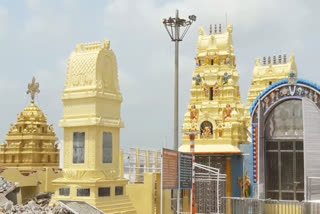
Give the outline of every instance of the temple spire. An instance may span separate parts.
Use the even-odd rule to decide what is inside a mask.
[[[36,81],[34,76],[32,79],[32,82],[28,84],[28,89],[26,93],[29,94],[30,92],[31,96],[31,103],[34,103],[35,94],[38,93],[40,93],[39,87],[39,83],[37,82]]]

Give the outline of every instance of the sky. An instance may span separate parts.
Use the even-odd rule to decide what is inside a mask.
[[[174,43],[170,41],[161,19],[176,15],[174,10],[179,9],[181,18],[186,18],[192,14],[197,15],[197,21],[192,25],[180,46],[180,71],[179,126],[182,131],[183,118],[188,106],[192,81],[192,74],[195,69],[194,58],[196,54],[199,29],[202,25],[208,34],[210,24],[222,24],[224,31],[226,22],[233,25],[233,37],[237,68],[240,74],[241,99],[245,104],[256,58],[282,54],[295,54],[299,77],[320,84],[320,73],[318,66],[320,43],[320,13],[318,13],[320,2],[316,0],[270,0],[266,1],[254,0],[220,0],[97,0],[93,1],[79,0],[28,0],[22,1],[0,0],[0,98],[1,102],[0,121],[0,142],[3,142],[11,124],[16,122],[17,116],[30,102],[30,96],[26,94],[27,86],[34,75],[40,84],[40,93],[36,99],[36,103],[48,117],[48,122],[52,123],[59,139],[63,140],[63,129],[57,126],[63,115],[63,105],[61,100],[67,69],[68,58],[78,43],[110,40],[112,49],[117,57],[119,79],[123,100],[121,114],[126,127],[121,130],[121,149],[137,148],[157,150],[162,147],[173,148],[173,142]]]

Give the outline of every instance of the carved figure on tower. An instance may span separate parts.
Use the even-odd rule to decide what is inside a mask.
[[[231,63],[230,58],[231,57],[227,56],[225,62],[226,65],[231,66]]]
[[[226,120],[229,118],[231,118],[231,114],[233,110],[230,105],[231,104],[227,104],[225,109],[224,110],[224,115],[223,119]]]
[[[219,62],[219,56],[215,53],[213,60],[214,64],[215,65],[219,65],[220,60]]]
[[[193,105],[191,107],[190,114],[190,118],[192,122],[192,123],[196,123],[198,122],[199,114],[199,110],[195,107],[197,106]]]
[[[202,84],[202,80],[199,74],[197,76],[193,77],[193,81],[194,80],[196,85],[201,85]]]

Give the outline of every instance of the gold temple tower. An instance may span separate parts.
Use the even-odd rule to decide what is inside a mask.
[[[85,201],[96,207],[106,213],[115,214],[134,214],[136,211],[126,193],[126,187],[128,180],[121,178],[119,169],[120,147],[120,129],[124,126],[120,114],[122,98],[119,87],[116,58],[113,51],[110,49],[110,41],[104,41],[103,43],[81,44],[77,46],[76,51],[72,53],[69,59],[67,75],[64,92],[62,98],[64,105],[64,113],[63,118],[60,122],[60,126],[64,128],[64,160],[63,177],[55,180],[54,184],[58,187],[55,193],[54,201],[62,200],[77,201]]]
[[[27,93],[31,93],[31,102],[29,106],[24,109],[25,110],[18,115],[17,124],[11,124],[10,130],[5,138],[7,144],[2,144],[0,151],[0,165],[6,168],[17,168],[21,171],[33,171],[44,167],[57,168],[59,167],[59,152],[55,145],[55,143],[58,139],[55,134],[52,124],[48,126],[47,118],[41,110],[34,103],[35,94],[40,92],[39,87],[39,83],[36,83],[35,79],[33,76],[32,83],[28,85],[28,89]]]
[[[271,85],[281,80],[288,78],[290,72],[292,71],[297,74],[297,67],[295,61],[295,56],[291,55],[288,61],[286,55],[279,55],[278,57],[274,56],[263,57],[262,63],[260,59],[256,59],[256,61],[253,73],[253,78],[250,89],[248,94],[247,103],[248,108],[250,108],[253,102],[259,95],[263,91]]]
[[[234,53],[232,34],[233,29],[232,25],[228,25],[226,32],[221,32],[221,29],[217,32],[206,34],[203,28],[200,28],[200,33],[198,41],[198,48],[196,60],[197,66],[193,74],[193,81],[191,91],[191,99],[188,106],[188,110],[184,117],[183,132],[198,130],[200,134],[195,137],[195,146],[196,162],[214,167],[221,168],[221,172],[227,174],[227,195],[231,197],[232,189],[232,155],[241,153],[239,148],[239,144],[247,142],[247,130],[245,116],[245,105],[241,102],[239,86],[239,73],[236,68],[236,57]],[[183,138],[183,144],[178,150],[182,152],[190,152],[190,141],[186,134]]]

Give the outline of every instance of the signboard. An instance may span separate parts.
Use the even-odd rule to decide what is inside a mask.
[[[179,169],[179,175],[180,189],[192,189],[192,156],[191,154],[183,153],[179,153],[179,164],[180,162]]]
[[[162,185],[163,189],[177,189],[178,187],[178,152],[176,151],[165,149],[163,149],[162,152],[162,165],[163,163],[162,174],[163,183]]]

